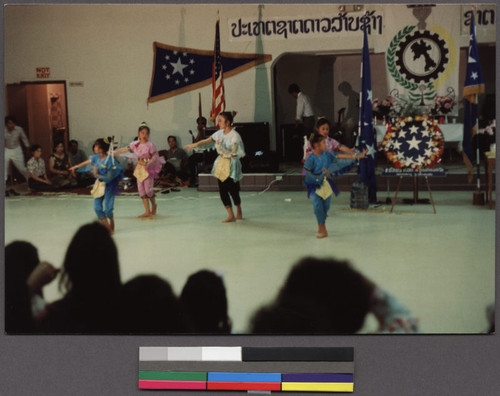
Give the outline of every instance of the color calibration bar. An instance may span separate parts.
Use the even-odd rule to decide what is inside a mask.
[[[202,390],[282,391],[339,392],[354,392],[354,377],[353,348],[295,348],[291,347],[275,348],[233,347],[141,347],[139,351],[139,389]]]

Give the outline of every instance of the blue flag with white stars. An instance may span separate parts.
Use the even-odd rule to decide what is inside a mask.
[[[200,50],[189,48],[173,46],[154,42],[153,46],[154,50],[153,71],[148,102],[153,102],[175,96],[211,84],[214,55],[214,50]],[[249,54],[227,53],[221,52],[221,60],[225,79],[260,64],[271,60],[271,56],[262,54]]]
[[[468,57],[464,87],[463,91],[464,103],[464,118],[463,147],[464,161],[469,170],[469,183],[472,179],[472,169],[473,157],[472,140],[476,133],[478,128],[477,96],[485,91],[481,67],[479,61],[478,51],[476,37],[476,32],[473,15],[471,19],[470,32],[470,40],[468,53]]]
[[[361,159],[358,172],[360,180],[368,186],[369,203],[376,203],[376,196],[377,188],[375,176],[376,156],[376,145],[374,131],[372,107],[372,99],[371,78],[369,52],[366,25],[364,25],[363,43],[361,69],[360,111],[359,112],[358,139],[358,148],[361,150],[367,149],[367,158]]]
[[[475,102],[475,95],[484,93],[484,82],[481,68],[479,60],[478,50],[476,38],[476,31],[474,21],[474,15],[471,19],[470,32],[470,41],[469,45],[467,66],[463,94],[464,98],[467,98],[471,102]]]

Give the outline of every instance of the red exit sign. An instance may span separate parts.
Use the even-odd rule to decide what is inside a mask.
[[[50,78],[50,67],[37,67],[36,70],[37,78]]]

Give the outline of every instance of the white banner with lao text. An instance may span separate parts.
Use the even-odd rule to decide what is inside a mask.
[[[366,24],[369,33],[375,35],[382,35],[384,23],[382,11],[372,11],[364,12],[348,12],[311,16],[290,16],[262,18],[256,17],[245,17],[228,19],[229,41],[251,41],[257,38],[265,40],[283,40],[313,38],[343,38],[357,36],[361,37],[363,30],[363,25]]]

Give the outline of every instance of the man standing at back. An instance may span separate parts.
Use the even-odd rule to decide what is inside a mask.
[[[26,148],[30,147],[28,139],[22,127],[16,125],[16,121],[14,117],[10,116],[5,116],[5,123],[4,133],[5,141],[5,151],[4,149],[5,165],[5,192],[6,196],[12,195],[20,195],[12,187],[8,192],[6,186],[9,167],[11,161],[27,181],[28,179],[28,173],[25,164],[23,152],[20,142],[22,141]]]
[[[304,126],[304,133],[307,134],[314,132],[315,121],[314,118],[314,114],[310,99],[307,95],[303,94],[297,84],[293,83],[288,88],[288,92],[297,100],[296,109],[296,113],[295,124],[297,127],[300,122],[303,122]]]

